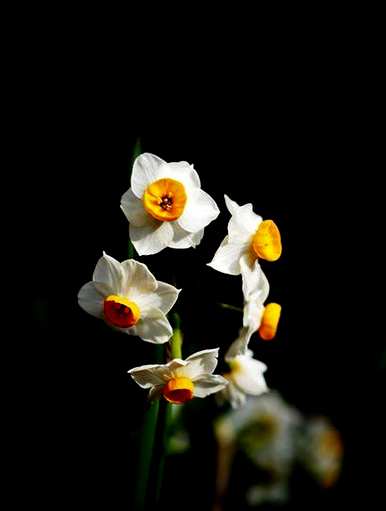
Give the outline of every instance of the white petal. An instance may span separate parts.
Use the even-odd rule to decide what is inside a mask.
[[[149,216],[144,208],[142,200],[137,198],[134,194],[131,188],[122,195],[121,202],[120,206],[126,217],[129,222],[135,226],[140,227],[148,223]]]
[[[215,375],[211,374],[202,376],[194,382],[194,396],[196,397],[203,398],[209,395],[217,392],[223,389],[228,385],[228,381],[220,375]]]
[[[262,221],[262,218],[254,213],[252,209],[252,204],[249,203],[238,208],[236,212],[232,216],[228,224],[228,233],[230,241],[236,243],[250,243],[259,226]]]
[[[195,189],[190,192],[182,215],[177,221],[182,228],[189,232],[196,232],[204,228],[218,216],[220,212],[215,202],[207,193],[200,189]]]
[[[245,403],[247,398],[246,394],[239,389],[230,381],[228,385],[224,390],[225,391],[222,391],[227,393],[227,397],[233,409],[237,409],[242,407]]]
[[[184,249],[193,247],[193,248],[199,244],[202,238],[204,233],[204,228],[196,233],[190,233],[181,228],[177,222],[171,222],[173,230],[173,237],[172,241],[168,245],[168,247],[176,249]]]
[[[134,163],[131,178],[131,185],[133,193],[140,199],[142,199],[144,192],[149,185],[150,184],[158,179],[158,174],[160,166],[165,163],[162,159],[150,153],[144,153],[137,157]]]
[[[249,328],[253,334],[255,332],[259,329],[264,311],[265,308],[260,299],[253,299],[253,297],[245,303],[243,311],[243,326]]]
[[[111,294],[121,294],[121,287],[123,276],[121,265],[119,262],[104,252],[102,257],[99,260],[94,271],[93,278],[94,283],[95,282],[98,288],[98,282],[105,285],[104,289],[108,288]]]
[[[150,309],[154,308],[159,309],[166,314],[168,313],[175,303],[181,290],[176,289],[175,287],[169,284],[160,281],[156,281],[158,286],[156,290],[150,293],[133,294],[133,301],[135,301],[140,308],[141,312],[145,313]]]
[[[242,278],[242,287],[244,298],[244,300],[248,300],[251,295],[257,295],[260,299],[261,303],[264,303],[269,294],[269,283],[259,264],[257,258],[253,263],[248,254],[244,254],[240,259],[240,267]]]
[[[228,361],[234,358],[239,355],[243,355],[247,353],[248,346],[253,330],[247,327],[244,327],[240,329],[238,338],[232,343],[225,355],[225,360]]]
[[[168,178],[173,179],[182,183],[188,192],[192,189],[201,187],[200,179],[196,171],[193,166],[188,163],[184,161],[179,162],[174,162],[164,163],[160,168],[158,174],[158,179],[164,178]]]
[[[104,307],[104,297],[96,288],[94,282],[89,282],[83,286],[80,290],[78,294],[78,303],[85,311],[94,316],[100,318],[104,317],[103,311]]]
[[[157,309],[152,309],[146,312],[146,316],[141,318],[135,326],[127,330],[127,333],[139,336],[145,341],[156,344],[162,344],[168,341],[172,335],[173,331],[171,326],[164,313]]]
[[[239,364],[239,369],[232,373],[232,379],[241,391],[251,395],[260,395],[268,390],[263,373],[266,371],[267,367],[265,364],[246,355],[245,356],[241,355],[236,358]]]
[[[169,368],[165,365],[155,364],[150,365],[145,365],[136,367],[128,371],[128,372],[137,384],[143,388],[149,388],[153,386],[160,385],[164,385],[171,377]]]
[[[226,206],[231,215],[233,215],[237,212],[240,207],[236,202],[232,200],[225,194],[224,193],[224,197],[226,205]]]
[[[194,354],[193,354],[186,359],[187,365],[180,371],[181,375],[189,378],[193,381],[198,378],[205,374],[212,374],[217,365],[217,360],[219,348],[213,349],[203,350]]]
[[[214,269],[223,273],[234,275],[239,275],[241,271],[239,261],[242,256],[248,248],[248,244],[233,244],[229,243],[229,239],[227,235],[222,242],[220,246],[216,252],[212,260],[208,265]]]
[[[133,259],[130,259],[122,262],[121,266],[123,275],[121,290],[122,295],[127,297],[135,302],[138,295],[142,295],[152,293],[157,289],[157,281],[146,265]]]
[[[139,255],[151,255],[159,252],[168,246],[173,236],[173,229],[169,222],[160,222],[149,218],[147,224],[141,227],[137,227],[131,224],[129,225],[130,238]]]
[[[197,232],[192,234],[192,238],[193,248],[194,248],[198,245],[199,245],[204,235],[204,229],[198,231]]]

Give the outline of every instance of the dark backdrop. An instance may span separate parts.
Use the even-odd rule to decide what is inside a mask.
[[[21,338],[18,345],[26,363],[27,384],[23,385],[22,417],[23,447],[20,458],[25,476],[24,492],[43,509],[56,509],[62,506],[126,510],[133,481],[134,455],[133,435],[140,422],[144,395],[126,376],[128,368],[144,363],[151,351],[138,340],[113,333],[102,323],[87,315],[77,305],[77,291],[90,277],[102,250],[122,261],[127,255],[128,224],[119,207],[120,197],[129,186],[129,171],[134,142],[140,137],[143,151],[153,152],[168,161],[186,160],[196,165],[204,189],[215,198],[223,214],[206,229],[203,242],[196,250],[170,251],[142,259],[160,279],[169,280],[172,273],[177,273],[177,285],[184,287],[180,307],[186,333],[185,354],[208,347],[226,347],[237,334],[238,320],[213,306],[214,301],[242,303],[238,278],[224,276],[205,266],[225,234],[228,217],[223,200],[223,192],[240,203],[252,202],[256,212],[277,222],[283,237],[283,257],[276,263],[263,265],[271,284],[271,298],[283,305],[283,316],[276,342],[261,345],[255,352],[269,364],[268,383],[304,412],[327,414],[342,433],[345,446],[344,468],[339,485],[325,496],[298,487],[292,509],[304,504],[308,509],[326,509],[328,505],[356,502],[366,490],[368,503],[377,497],[384,424],[378,412],[385,400],[380,386],[384,381],[380,358],[383,342],[375,336],[363,307],[368,297],[359,294],[356,282],[366,278],[359,258],[355,232],[356,212],[342,204],[352,192],[353,175],[344,178],[341,172],[360,167],[360,153],[352,124],[351,110],[334,95],[306,93],[280,95],[280,87],[266,88],[258,107],[242,103],[231,112],[218,100],[215,113],[209,108],[192,117],[181,101],[181,110],[171,118],[132,107],[135,98],[110,85],[105,91],[88,78],[59,97],[49,93],[40,127],[33,129],[36,106],[31,107],[26,129],[33,134],[24,147],[34,163],[34,170],[26,178],[25,185],[32,195],[24,241],[29,250],[27,263],[31,271],[32,334]],[[199,487],[186,485],[192,507],[207,502],[211,481],[206,478]]]

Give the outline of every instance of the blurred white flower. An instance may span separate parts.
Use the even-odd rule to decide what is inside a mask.
[[[94,316],[103,319],[111,326],[127,334],[139,336],[145,341],[158,344],[167,342],[172,335],[172,328],[166,316],[176,301],[180,290],[164,282],[157,281],[145,265],[132,259],[127,260],[120,263],[113,258],[103,253],[96,266],[93,276],[93,280],[82,287],[78,295],[78,303],[85,311]]]
[[[341,471],[343,454],[343,445],[341,437],[339,433],[326,417],[316,417],[309,420],[306,425],[304,434],[300,440],[300,457],[303,463],[321,485],[326,488],[331,487],[337,480]]]
[[[216,434],[220,444],[237,444],[247,457],[258,466],[273,472],[277,475],[287,473],[294,461],[296,452],[295,443],[295,436],[302,419],[300,413],[295,409],[290,407],[274,390],[257,397],[248,397],[244,407],[227,413],[219,419],[216,425]]]
[[[148,255],[157,253],[167,247],[179,249],[193,247],[199,244],[203,236],[204,228],[218,216],[219,210],[214,200],[205,192],[201,188],[200,179],[194,167],[186,162],[166,162],[151,153],[144,153],[137,157],[134,163],[131,179],[131,188],[121,197],[121,207],[130,224],[130,238],[139,255]]]
[[[275,223],[271,220],[264,220],[258,215],[254,213],[250,203],[240,206],[225,195],[225,201],[228,209],[232,216],[228,224],[228,235],[224,238],[213,259],[208,265],[217,270],[226,274],[237,275],[241,274],[240,260],[243,258],[246,264],[251,268],[257,269],[256,263],[258,259],[264,259],[270,261],[275,261],[280,257],[282,249],[280,233]]]
[[[162,396],[171,403],[176,404],[181,404],[195,397],[203,398],[221,390],[228,384],[227,380],[221,376],[212,374],[217,365],[218,348],[198,352],[190,356],[186,360],[178,359],[174,359],[167,364],[157,365],[146,365],[134,368],[128,371],[128,372],[137,384],[144,389],[149,389],[149,399],[156,399]]]

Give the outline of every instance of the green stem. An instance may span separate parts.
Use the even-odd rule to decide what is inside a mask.
[[[219,303],[218,305],[223,308],[226,309],[235,311],[239,312],[243,312],[243,309],[239,307],[234,306],[229,304],[223,303]]]
[[[150,471],[152,462],[159,411],[159,401],[157,400],[149,403],[148,407],[144,415],[142,426],[138,442],[137,469],[136,485],[134,495],[134,505],[133,509],[136,511],[144,511],[145,509]],[[156,346],[155,359],[157,363],[163,363],[163,351],[162,346]]]
[[[175,312],[172,316],[172,321],[174,326],[173,331],[173,335],[170,341],[170,351],[171,359],[178,358],[182,358],[182,349],[183,335],[181,329],[181,321],[179,315]]]
[[[134,503],[134,509],[137,511],[145,511],[145,503],[149,478],[149,474],[155,438],[155,434],[159,412],[159,401],[157,400],[150,403],[149,407],[144,416],[143,425],[139,442],[138,462],[137,460],[138,473],[135,490]]]
[[[172,416],[172,404],[161,398],[159,405],[158,421],[152,461],[152,473],[148,488],[148,493],[147,510],[152,510],[157,509],[160,501],[166,456],[168,448],[169,434]],[[169,342],[170,355],[170,359],[178,358],[182,358],[182,347],[183,337],[181,329],[181,322],[178,313],[173,313],[171,319],[174,327],[172,337]]]

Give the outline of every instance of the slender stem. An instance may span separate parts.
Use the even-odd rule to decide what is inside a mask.
[[[172,409],[173,405],[161,398],[159,405],[159,410],[156,437],[154,448],[154,452],[152,460],[152,471],[148,489],[148,493],[147,510],[157,509],[160,501],[166,456],[168,448],[169,434],[172,416]],[[173,313],[171,318],[173,325],[173,335],[169,342],[169,359],[182,358],[182,347],[183,337],[180,326],[181,322],[178,313]]]
[[[243,309],[239,307],[234,306],[229,304],[223,303],[219,303],[218,305],[223,308],[226,309],[235,311],[239,312],[243,312]]]
[[[173,331],[173,335],[170,341],[170,351],[171,359],[178,358],[182,358],[182,349],[183,335],[181,329],[181,321],[178,313],[174,312],[172,316],[172,321],[174,326]]]
[[[152,464],[153,455],[159,412],[159,401],[157,400],[150,403],[144,415],[141,430],[138,441],[137,468],[135,492],[134,493],[134,505],[133,509],[136,511],[145,511],[146,502],[149,480],[150,469]],[[158,364],[163,362],[163,350],[161,345],[155,347],[155,360]]]
[[[159,413],[159,400],[151,402],[144,416],[143,425],[139,441],[138,461],[137,462],[138,472],[135,490],[134,501],[134,509],[137,511],[144,511],[149,477],[149,473],[153,451],[157,421]]]
[[[165,463],[165,458],[167,453],[168,447],[170,425],[172,413],[172,405],[164,400],[160,401],[159,413],[159,417],[158,421],[159,427],[157,431],[156,446],[158,453],[156,460],[158,460],[158,465],[156,466],[155,489],[155,506],[159,504],[161,493]],[[157,454],[156,450],[154,454]],[[152,506],[151,509],[155,509]]]

